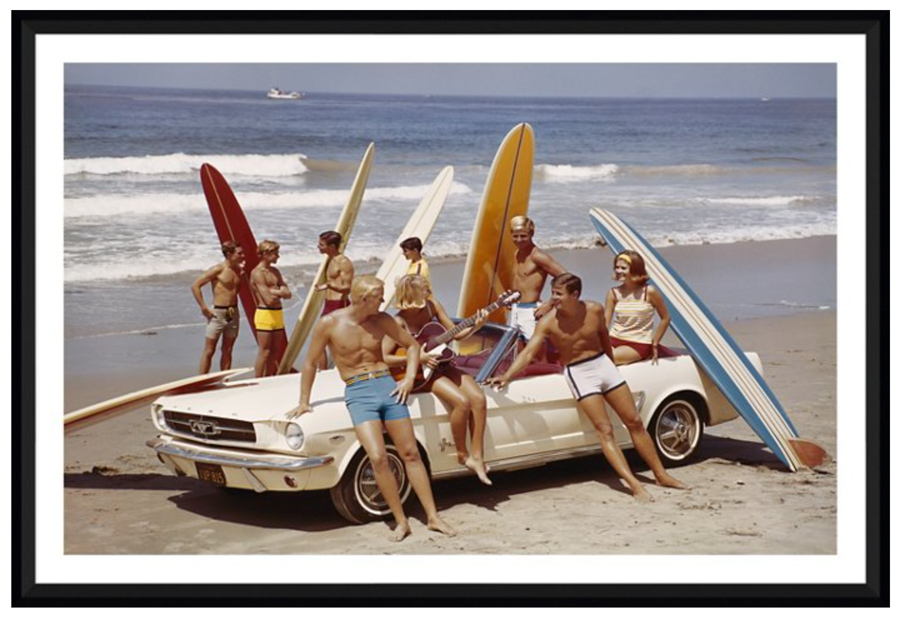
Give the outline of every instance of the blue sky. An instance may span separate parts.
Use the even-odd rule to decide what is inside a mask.
[[[733,64],[439,64],[329,64],[317,63],[199,64],[195,63],[99,64],[70,64],[66,65],[65,80],[67,85],[78,84],[265,91],[274,85],[286,90],[313,92],[442,95],[547,96],[597,97],[836,97],[836,66],[832,64]]]

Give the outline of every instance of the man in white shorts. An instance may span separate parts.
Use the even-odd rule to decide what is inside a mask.
[[[510,219],[510,232],[515,248],[515,264],[511,289],[521,292],[521,299],[510,309],[509,324],[519,329],[526,339],[531,339],[539,318],[551,308],[548,304],[540,305],[541,294],[548,276],[557,276],[567,271],[546,252],[536,246],[533,241],[535,223],[529,218],[522,215]]]
[[[639,454],[651,469],[658,484],[665,487],[689,488],[665,471],[651,438],[647,432],[634,405],[634,398],[627,384],[612,361],[612,352],[603,307],[600,303],[580,300],[582,286],[580,277],[565,273],[554,278],[551,284],[551,310],[539,320],[532,338],[503,375],[488,380],[488,384],[501,389],[531,362],[538,352],[545,338],[558,350],[561,362],[566,365],[564,373],[580,409],[590,420],[597,431],[604,456],[618,474],[627,484],[635,498],[642,502],[653,499],[635,477],[614,437],[612,423],[606,411],[604,401],[612,407],[628,430]]]

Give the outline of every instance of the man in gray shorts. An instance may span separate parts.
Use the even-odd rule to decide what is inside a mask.
[[[199,374],[209,373],[212,359],[220,336],[224,334],[221,350],[221,370],[231,370],[233,347],[239,331],[238,293],[243,275],[244,254],[242,248],[233,242],[225,242],[221,248],[225,260],[206,271],[191,285],[191,290],[207,321],[205,345],[200,359]],[[206,304],[201,289],[207,282],[212,284],[214,309],[210,310]]]
[[[658,484],[665,487],[686,488],[688,487],[667,473],[635,407],[634,398],[627,384],[614,364],[603,306],[597,302],[580,300],[582,286],[580,278],[567,272],[555,277],[551,283],[551,310],[539,320],[533,336],[505,373],[488,381],[493,387],[502,388],[535,357],[546,337],[559,352],[560,360],[566,366],[564,374],[581,412],[587,416],[597,431],[604,456],[620,477],[626,482],[635,498],[640,501],[650,501],[652,497],[635,477],[614,437],[612,424],[605,408],[605,402],[611,406],[630,433],[635,448],[651,469]]]

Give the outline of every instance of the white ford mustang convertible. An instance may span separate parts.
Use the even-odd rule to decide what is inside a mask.
[[[298,404],[299,374],[227,382],[209,391],[162,397],[151,406],[152,420],[160,435],[147,443],[176,475],[193,477],[220,486],[258,491],[296,491],[328,489],[337,511],[348,520],[358,523],[389,516],[364,451],[357,440],[343,400],[344,384],[335,369],[318,373],[311,400],[313,411],[293,421],[284,415]],[[558,460],[601,452],[592,423],[580,413],[557,364],[533,363],[503,390],[485,387],[488,408],[484,458],[493,472],[541,465]],[[736,418],[737,414],[688,354],[660,359],[657,366],[645,361],[620,368],[635,396],[636,405],[667,467],[688,462],[698,449],[705,426],[714,425]],[[446,407],[430,393],[411,395],[409,407],[419,448],[433,480],[472,475],[457,460]],[[504,370],[515,354],[518,330],[489,323],[467,340],[483,349],[478,354],[456,357],[454,363],[482,381]],[[386,436],[390,462],[405,502],[411,490],[401,459]],[[620,446],[631,448],[630,435],[611,411]],[[748,352],[749,358],[761,372],[759,356]]]

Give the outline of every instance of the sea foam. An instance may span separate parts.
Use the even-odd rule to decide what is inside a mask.
[[[251,176],[279,177],[301,175],[309,170],[302,162],[307,157],[303,154],[241,155],[195,155],[180,153],[138,157],[107,157],[66,159],[64,165],[66,175],[102,175],[137,174],[150,176],[172,174],[190,174],[198,172],[203,163],[210,163],[224,174]]]
[[[177,214],[195,211],[202,212],[207,210],[207,203],[202,193],[188,194],[159,193],[130,196],[114,195],[100,195],[85,197],[74,197],[65,199],[64,215],[67,219],[124,217]],[[243,211],[289,209],[334,208],[343,207],[349,195],[349,189],[335,190],[318,190],[299,192],[250,192],[234,191]],[[381,202],[404,201],[415,202],[423,198],[430,185],[369,188],[365,193],[363,200]],[[473,191],[465,184],[454,182],[451,187],[450,195],[464,195]]]
[[[574,183],[587,181],[612,180],[620,168],[614,164],[602,164],[594,166],[584,166],[562,165],[540,164],[535,167],[535,177],[548,183]]]

